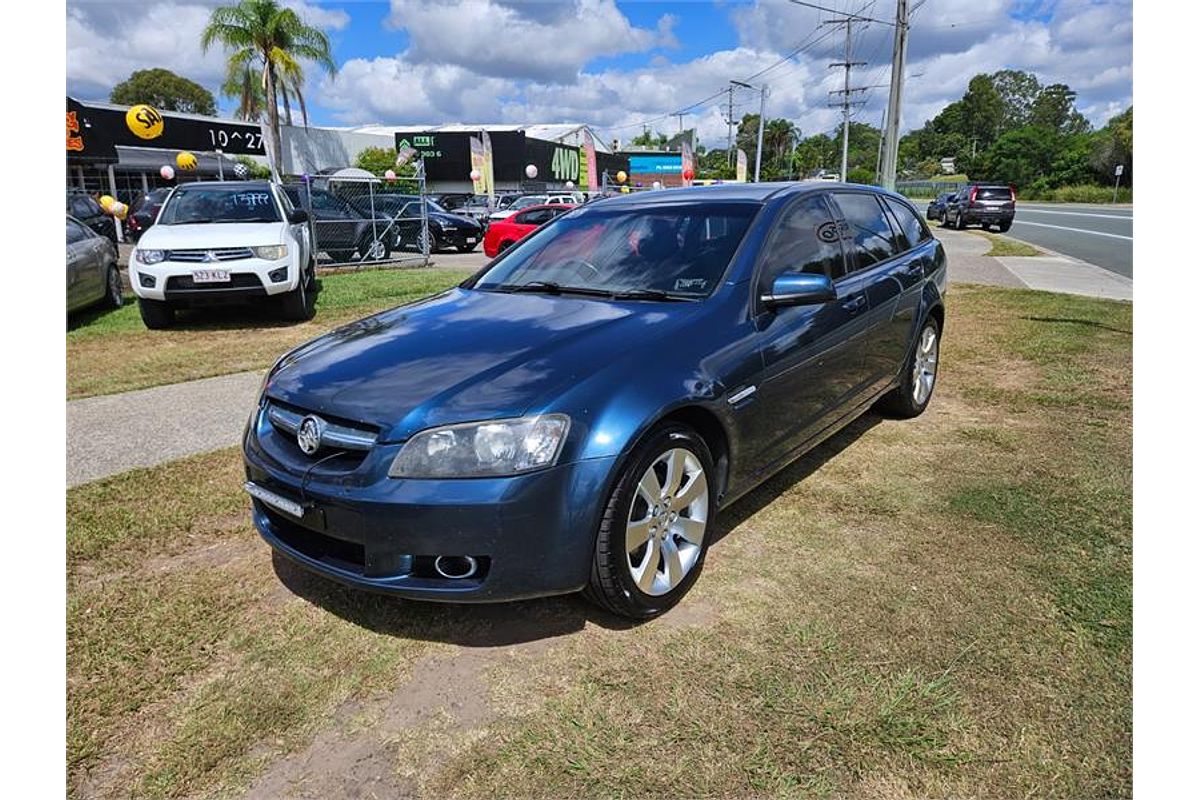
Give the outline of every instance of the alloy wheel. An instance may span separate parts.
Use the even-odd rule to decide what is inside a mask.
[[[626,561],[633,581],[644,594],[660,597],[678,586],[694,567],[702,551],[707,525],[709,490],[705,471],[698,457],[688,449],[672,448],[658,456],[646,470],[639,482],[626,525]]]
[[[936,330],[933,326],[928,326],[923,329],[914,358],[912,378],[913,390],[913,398],[918,406],[923,405],[928,399],[932,392],[936,376],[939,346]]]

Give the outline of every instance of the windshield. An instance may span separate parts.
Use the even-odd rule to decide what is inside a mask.
[[[507,208],[509,210],[518,210],[532,206],[546,203],[547,198],[543,196],[523,196],[510,203]]]
[[[716,287],[759,207],[750,203],[700,203],[670,207],[656,207],[567,214],[531,235],[476,281],[474,288],[499,291],[535,291],[613,295],[638,294],[656,295],[644,299],[696,299],[709,295]]]
[[[164,225],[185,224],[267,222],[280,222],[280,215],[276,204],[269,191],[262,188],[253,189],[241,188],[178,188],[163,210],[158,224]]]
[[[1000,200],[1009,201],[1013,200],[1011,188],[1007,186],[981,186],[977,188],[976,197],[980,200]]]

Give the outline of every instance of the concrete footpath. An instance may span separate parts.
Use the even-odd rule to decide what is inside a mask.
[[[248,372],[67,402],[67,486],[74,486],[139,467],[148,467],[194,454],[236,444],[254,404],[262,372]],[[950,282],[1025,288],[1126,300],[1132,300],[1132,280],[1053,252],[1040,257],[1000,258],[985,256],[991,245],[982,235],[934,227],[934,234],[944,243],[950,261]],[[487,260],[480,253],[438,257],[438,266],[479,266]]]
[[[67,483],[69,487],[139,467],[147,467],[187,456],[236,444],[254,405],[263,372],[246,372],[122,393],[75,400],[67,402]]]

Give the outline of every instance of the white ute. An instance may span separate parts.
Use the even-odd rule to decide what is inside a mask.
[[[130,258],[129,277],[145,325],[152,330],[171,326],[177,309],[205,305],[275,302],[285,318],[298,321],[310,319],[315,312],[315,264],[306,212],[294,208],[280,187],[267,181],[189,182],[173,189],[154,223],[141,237]]]

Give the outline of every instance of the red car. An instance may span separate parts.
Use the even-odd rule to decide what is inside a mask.
[[[489,257],[494,257],[542,225],[573,209],[577,206],[561,204],[546,204],[529,207],[505,219],[492,221],[487,228],[483,242],[484,253]]]

